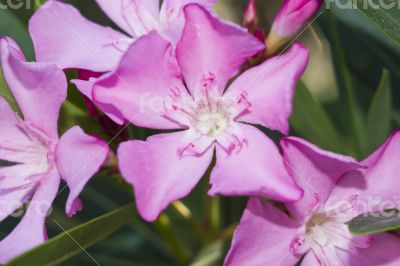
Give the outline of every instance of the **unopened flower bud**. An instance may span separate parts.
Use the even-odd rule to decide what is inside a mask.
[[[317,13],[321,6],[324,0],[286,0],[274,20],[271,30],[266,41],[267,45],[268,53],[272,54],[277,50],[287,41],[301,29],[302,29],[307,22]]]

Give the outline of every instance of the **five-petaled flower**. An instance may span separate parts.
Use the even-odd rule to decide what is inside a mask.
[[[354,159],[322,150],[311,144],[294,137],[286,138],[281,142],[284,155],[293,177],[304,191],[304,197],[299,201],[286,204],[289,215],[263,200],[255,198],[251,199],[234,236],[231,249],[225,261],[225,266],[244,265],[264,265],[269,264],[294,265],[304,256],[300,265],[400,265],[400,238],[390,233],[383,233],[367,236],[354,236],[349,232],[347,222],[360,214],[373,211],[384,211],[390,202],[392,206],[396,206],[400,181],[398,177],[399,165],[394,158],[398,158],[400,153],[400,132],[397,131],[375,152],[361,163],[357,163]]]
[[[78,197],[84,186],[88,181],[98,170],[108,156],[109,150],[106,143],[96,137],[87,135],[77,126],[70,129],[59,139],[57,123],[60,108],[67,96],[67,83],[64,73],[53,64],[26,62],[23,54],[17,45],[12,39],[0,37],[0,53],[2,72],[12,94],[24,118],[21,118],[15,113],[4,99],[0,97],[0,160],[9,162],[14,165],[0,167],[0,222],[24,204],[30,202],[24,217],[11,233],[0,242],[0,263],[3,263],[46,240],[45,217],[53,201],[57,194],[61,178],[67,183],[70,192],[66,205],[66,212],[70,217],[82,208],[82,204]]]
[[[121,144],[118,153],[120,169],[125,179],[133,185],[139,212],[146,220],[153,221],[170,203],[187,195],[203,175],[210,164],[216,149],[216,164],[211,174],[212,187],[208,194],[241,195],[260,195],[283,201],[298,200],[303,194],[286,171],[281,157],[275,144],[260,131],[250,124],[259,124],[286,134],[288,130],[288,118],[291,112],[292,99],[297,82],[307,65],[308,53],[306,47],[296,44],[287,52],[243,73],[225,90],[227,83],[238,71],[241,65],[250,57],[264,48],[263,44],[241,28],[222,21],[199,5],[191,4],[184,8],[186,22],[181,39],[177,44],[176,55],[171,44],[155,32],[139,39],[128,49],[115,72],[94,83],[93,98],[96,102],[116,108],[135,125],[148,128],[180,131],[152,136],[145,141],[133,140]],[[153,96],[159,104],[149,104]]]
[[[79,79],[74,81],[78,89],[88,98],[92,100],[92,86],[100,73],[106,73],[115,69],[129,46],[139,38],[154,30],[158,32],[172,43],[176,44],[180,37],[184,23],[182,12],[183,6],[189,3],[197,3],[209,8],[214,4],[216,0],[164,0],[160,9],[158,0],[96,0],[97,3],[113,22],[121,28],[125,33],[91,22],[81,15],[77,9],[70,5],[62,3],[56,0],[49,0],[34,14],[29,23],[29,29],[33,42],[37,61],[56,63],[60,68],[69,69],[88,70],[96,73],[88,80],[84,79],[83,75],[79,75]],[[110,117],[114,122],[121,125],[125,123],[125,119],[116,108],[96,103],[97,107]]]
[[[289,131],[288,119],[292,110],[292,100],[297,82],[307,66],[308,50],[297,42],[288,50],[238,75],[242,65],[265,48],[264,44],[241,28],[221,20],[210,9],[216,0],[164,0],[159,8],[160,0],[95,0],[99,6],[124,33],[88,21],[73,6],[54,0],[48,0],[33,16],[29,24],[38,63],[29,63],[15,42],[8,38],[0,38],[0,56],[2,72],[23,117],[13,111],[5,99],[0,97],[0,160],[8,163],[0,167],[0,222],[27,203],[28,207],[22,219],[12,232],[0,242],[0,263],[4,263],[46,240],[45,218],[57,194],[61,180],[66,182],[70,190],[66,205],[66,214],[72,216],[83,207],[78,197],[85,185],[107,159],[109,152],[108,144],[96,137],[87,135],[76,125],[59,138],[57,123],[61,105],[65,101],[67,92],[66,78],[61,69],[89,70],[91,79],[73,81],[81,92],[114,121],[121,125],[128,121],[140,127],[171,131],[149,137],[146,141],[133,140],[121,143],[118,150],[119,167],[122,175],[134,188],[138,210],[144,220],[153,221],[172,202],[187,196],[210,166],[210,195],[252,196],[235,234],[224,265],[293,265],[301,261],[301,265],[398,265],[400,261],[400,240],[389,232],[368,236],[354,236],[349,232],[347,223],[358,215],[367,211],[384,211],[385,203],[397,200],[399,181],[397,177],[398,165],[392,160],[400,154],[400,131],[396,132],[375,152],[361,163],[349,157],[322,150],[314,145],[296,137],[286,137],[281,140],[282,155],[275,143],[254,126],[262,126],[286,135]],[[321,7],[323,0],[285,0],[273,23],[266,41],[268,55],[272,55],[299,30]],[[255,1],[250,0],[243,20],[253,35],[260,36]],[[259,197],[264,197],[285,203],[280,209]]]

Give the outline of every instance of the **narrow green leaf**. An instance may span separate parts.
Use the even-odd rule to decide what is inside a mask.
[[[18,257],[5,265],[6,266],[23,266],[28,265],[32,266],[55,265],[59,264],[80,253],[85,249],[95,244],[105,238],[124,225],[127,224],[133,220],[135,216],[133,210],[133,206],[130,204],[125,206],[87,222],[55,237],[38,247]],[[57,223],[57,221],[48,221],[53,222]]]
[[[179,263],[179,264],[183,264],[186,260],[188,256],[185,248],[178,240],[172,228],[171,222],[167,214],[163,213],[159,217],[155,223],[155,225],[159,232],[161,234],[173,253],[174,253],[175,257]]]
[[[140,219],[135,219],[130,225],[131,228],[144,239],[150,242],[153,246],[157,248],[159,252],[166,256],[171,258],[173,257],[170,251],[162,237],[158,234],[152,230]],[[102,209],[107,210],[116,208],[118,205],[111,198],[107,197],[97,190],[93,189],[88,185],[85,189],[85,196],[94,203],[99,205]],[[107,176],[107,183],[109,180],[110,176]]]
[[[358,11],[369,19],[378,28],[391,38],[400,44],[400,10],[396,1],[386,3],[387,5],[394,4],[390,7],[383,6],[381,1],[377,0],[372,0],[368,1],[369,6],[366,8],[362,5],[368,2],[361,2],[356,0],[351,0],[348,2],[353,3],[354,8],[356,6]]]
[[[313,96],[303,82],[300,82],[297,89],[294,101],[293,112],[290,122],[294,130],[303,137],[323,148],[333,151],[341,151],[339,136],[326,112],[317,100]]]
[[[349,145],[352,150],[352,155],[356,157],[361,157],[361,153],[366,142],[366,138],[363,115],[358,104],[354,89],[352,76],[349,70],[341,39],[337,25],[336,19],[331,9],[328,14],[329,26],[331,37],[332,52],[334,56],[335,70],[341,94],[343,95],[343,106],[347,109],[349,116],[349,127],[351,127],[351,141],[352,145]]]
[[[218,265],[218,263],[223,257],[223,241],[220,240],[215,242],[208,245],[201,250],[190,265],[191,266],[205,266]]]
[[[385,142],[385,141],[390,134],[392,122],[391,112],[392,112],[391,85],[390,79],[390,75],[388,71],[384,70],[382,74],[381,80],[378,87],[369,110],[367,122],[367,140],[368,138],[367,149],[365,153],[366,155],[373,151]]]
[[[385,46],[385,48],[390,50],[400,55],[400,47],[396,41],[391,38],[388,38],[387,34],[382,31],[379,27],[376,27],[374,23],[366,16],[356,9],[351,8],[347,9],[342,8],[342,7],[338,1],[334,1],[332,7],[333,10],[336,16],[337,17],[348,26],[354,29],[354,32],[357,34],[363,33],[373,38]]]
[[[399,210],[387,210],[383,212],[373,212],[360,215],[356,217],[349,223],[348,227],[350,232],[355,235],[365,235],[378,233],[393,230],[400,228],[400,214]]]
[[[12,8],[6,9],[0,8],[0,36],[8,36],[15,40],[23,51],[28,61],[34,60],[34,54],[32,42],[28,32],[27,27],[19,18],[17,14],[13,12]]]

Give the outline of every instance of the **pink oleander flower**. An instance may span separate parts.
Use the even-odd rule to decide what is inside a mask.
[[[286,138],[281,142],[285,160],[294,179],[304,191],[304,196],[300,201],[286,204],[289,214],[260,199],[254,198],[250,200],[234,236],[231,248],[225,262],[225,266],[244,265],[294,265],[304,256],[301,265],[386,265],[400,265],[400,238],[390,233],[383,233],[367,236],[354,236],[349,233],[346,223],[360,214],[373,211],[382,211],[389,208],[398,207],[398,189],[400,182],[398,177],[399,165],[394,158],[399,158],[400,152],[400,131],[396,131],[383,146],[360,164],[351,158],[322,150],[298,138]]]
[[[288,118],[291,112],[292,100],[296,84],[306,67],[308,60],[308,49],[296,43],[288,52],[242,74],[224,92],[228,82],[238,71],[240,67],[247,59],[263,49],[264,45],[241,28],[222,21],[199,5],[191,4],[184,8],[186,23],[175,53],[171,44],[154,31],[138,40],[127,50],[116,71],[96,82],[93,88],[93,99],[97,102],[118,109],[125,118],[137,126],[156,129],[180,131],[152,136],[145,141],[132,140],[121,144],[118,151],[119,165],[123,176],[134,188],[138,210],[144,219],[152,221],[172,202],[186,196],[194,187],[211,163],[215,150],[216,154],[216,164],[212,172],[210,195],[264,195],[274,199],[285,201],[298,200],[302,194],[286,171],[281,157],[275,144],[260,131],[250,124],[259,124],[286,134],[288,130]]]
[[[58,69],[53,64],[41,63],[30,63],[25,61],[23,53],[13,40],[3,37],[0,41],[0,53],[2,73],[23,115],[22,119],[13,111],[4,99],[0,97],[0,160],[14,163],[14,165],[0,167],[0,222],[24,204],[30,202],[24,217],[11,233],[0,242],[0,263],[4,263],[16,256],[46,240],[45,217],[53,201],[57,194],[61,178],[67,183],[70,191],[66,206],[66,212],[70,217],[82,208],[82,204],[78,197],[84,186],[88,181],[98,170],[108,156],[107,144],[96,137],[87,135],[78,127],[74,127],[69,130],[60,138],[58,137],[57,122],[61,105],[67,97],[67,82],[63,71]]]
[[[37,61],[42,62],[56,63],[62,69],[74,68],[88,70],[102,73],[114,70],[123,55],[130,45],[138,38],[154,30],[158,31],[163,37],[174,43],[178,42],[184,23],[182,12],[183,6],[189,3],[198,3],[210,8],[216,0],[164,0],[160,9],[158,0],[96,0],[97,3],[113,22],[122,29],[124,33],[112,29],[92,22],[83,17],[75,7],[55,0],[49,0],[34,14],[29,23],[29,31],[33,41]],[[98,79],[92,78],[88,80],[78,80],[74,82],[79,90],[87,97],[92,100],[92,85]],[[124,124],[125,120],[115,108],[98,104],[96,105],[117,124]]]

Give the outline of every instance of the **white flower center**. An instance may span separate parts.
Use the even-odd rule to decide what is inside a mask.
[[[195,102],[194,110],[193,115],[191,119],[191,124],[193,128],[203,135],[216,138],[219,135],[224,131],[232,120],[228,109],[223,102],[221,98],[213,100],[206,99],[202,99],[198,102]]]
[[[341,261],[337,253],[338,249],[354,254],[357,254],[357,249],[369,247],[371,238],[367,237],[353,236],[349,231],[346,223],[353,217],[351,208],[343,210],[337,210],[333,209],[319,211],[313,214],[307,221],[303,232],[293,240],[291,246],[298,255],[303,254],[312,249],[319,260],[324,265],[344,265]]]
[[[306,232],[309,236],[309,239],[311,246],[318,245],[322,247],[327,246],[334,243],[337,237],[347,235],[351,237],[351,235],[348,231],[347,226],[345,223],[338,221],[335,217],[331,217],[324,213],[319,213],[314,215],[310,218],[306,224]]]
[[[198,155],[204,153],[212,144],[217,143],[227,152],[230,153],[235,149],[239,149],[248,141],[244,138],[241,127],[235,119],[241,114],[248,110],[251,105],[247,98],[247,94],[243,92],[238,95],[228,97],[222,94],[217,88],[214,77],[211,73],[204,77],[201,86],[190,95],[180,88],[171,88],[170,101],[163,102],[164,108],[161,115],[165,118],[178,124],[188,129],[178,149],[179,156],[194,155]]]

